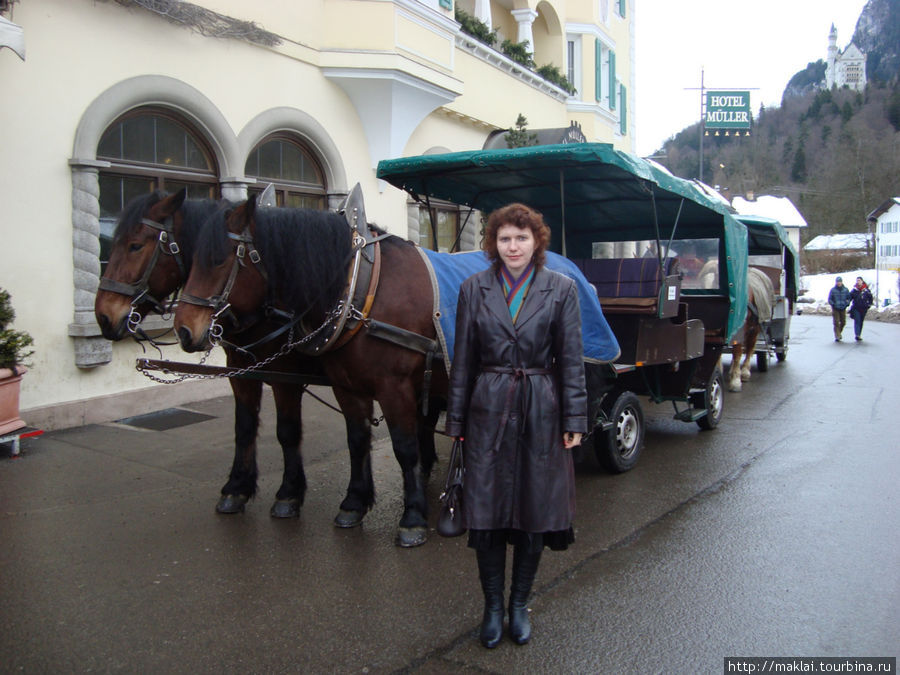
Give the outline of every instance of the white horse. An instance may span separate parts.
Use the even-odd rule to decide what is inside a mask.
[[[748,267],[748,307],[745,322],[731,344],[732,350],[732,360],[729,372],[729,392],[741,392],[743,382],[749,381],[751,373],[750,360],[755,352],[756,344],[763,325],[771,320],[775,299],[775,293],[772,281],[764,272],[753,267]],[[698,278],[703,289],[718,288],[718,260],[710,260],[702,267]]]

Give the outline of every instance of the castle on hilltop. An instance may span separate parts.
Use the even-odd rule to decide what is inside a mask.
[[[866,83],[866,56],[852,41],[843,52],[837,48],[837,31],[833,23],[828,38],[828,46],[826,64],[826,88],[836,87],[840,88],[846,86],[857,91],[864,91]]]

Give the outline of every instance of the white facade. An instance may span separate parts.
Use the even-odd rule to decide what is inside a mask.
[[[248,170],[250,158],[269,138],[287,139],[302,149],[315,164],[322,205],[335,206],[356,182],[362,185],[369,220],[403,237],[420,241],[420,208],[402,192],[375,179],[375,167],[382,158],[481,148],[491,132],[514,126],[518,113],[527,115],[529,129],[564,128],[576,121],[589,141],[613,143],[619,150],[634,151],[633,0],[612,3],[576,0],[288,0],[248,3],[242,0],[195,0],[187,4],[236,22],[253,22],[256,33],[244,39],[209,37],[200,26],[178,25],[134,3],[87,0],[22,0],[3,15],[21,29],[27,49],[0,49],[0,73],[4,105],[0,107],[0,220],[4,233],[0,286],[10,292],[17,315],[15,327],[35,337],[35,355],[21,392],[22,414],[29,424],[49,429],[109,420],[228,391],[221,381],[158,386],[135,371],[134,362],[144,352],[134,342],[110,343],[102,337],[93,315],[103,241],[111,219],[102,209],[110,179],[119,179],[120,164],[97,146],[131,116],[156,114],[190,131],[208,161],[202,177],[211,192],[233,200],[245,198],[263,177]],[[453,5],[491,17],[492,25],[510,38],[530,29],[535,62],[579,72],[574,96],[461,32]],[[615,69],[606,63],[595,73],[595,45],[615,50]],[[615,100],[599,100],[593,84],[611,78]],[[192,360],[175,347],[167,347],[162,358]],[[568,46],[574,38],[578,63],[571,62]],[[166,166],[150,166],[165,184]],[[466,234],[463,246],[475,246],[474,235]],[[132,179],[142,167],[131,162]]]
[[[852,41],[842,53],[837,47],[837,30],[832,23],[829,40],[826,63],[826,86],[829,90],[833,87],[841,88],[845,86],[856,91],[864,91],[866,84],[866,57]]]
[[[878,269],[900,271],[900,197],[895,197],[886,201],[868,216],[870,222],[874,219],[874,231],[876,243],[876,251],[877,257],[876,264]]]

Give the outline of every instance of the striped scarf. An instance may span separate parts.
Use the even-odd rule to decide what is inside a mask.
[[[500,278],[503,290],[511,316],[514,325],[526,297],[535,273],[533,260],[524,270],[518,280],[514,279],[508,270],[505,265],[501,265],[500,274]]]

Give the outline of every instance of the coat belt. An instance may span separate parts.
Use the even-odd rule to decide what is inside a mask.
[[[552,373],[551,369],[543,368],[519,368],[495,366],[486,366],[481,368],[481,372],[487,372],[505,374],[510,374],[514,375],[507,388],[505,404],[495,436],[491,446],[493,451],[497,451],[502,440],[502,436],[507,424],[512,407],[513,399],[517,382],[525,377],[533,375],[547,375]]]

